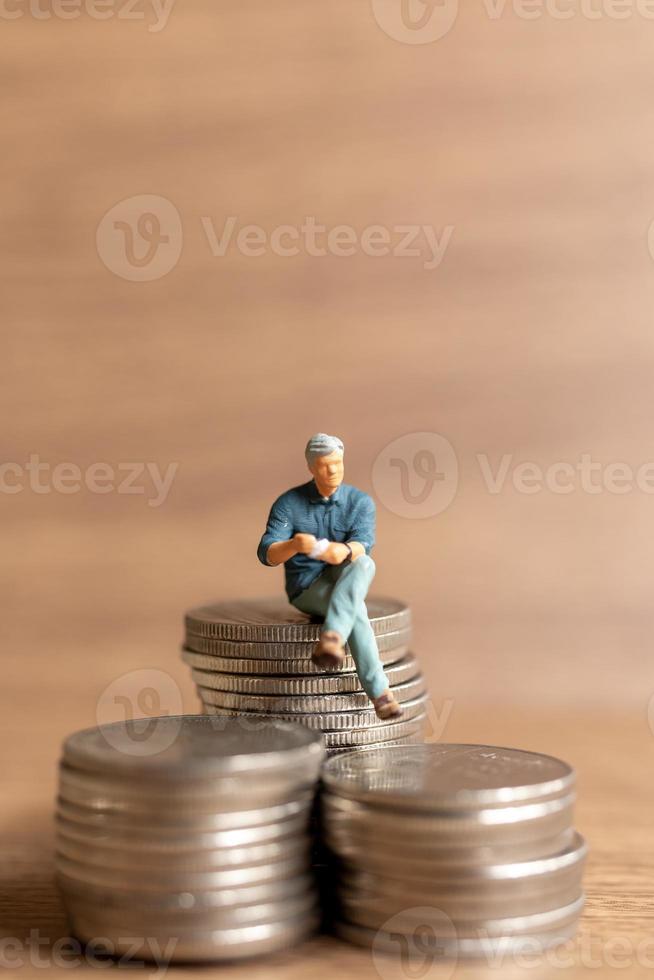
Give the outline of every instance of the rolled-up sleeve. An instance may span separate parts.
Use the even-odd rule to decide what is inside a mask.
[[[356,541],[364,546],[366,554],[370,554],[375,543],[376,523],[376,508],[373,500],[369,495],[365,494],[355,510],[351,532],[349,538],[352,541]]]
[[[270,511],[265,531],[260,541],[257,551],[258,559],[265,565],[271,565],[267,558],[267,553],[270,545],[276,542],[289,540],[293,535],[293,525],[289,510],[282,497],[275,501]]]

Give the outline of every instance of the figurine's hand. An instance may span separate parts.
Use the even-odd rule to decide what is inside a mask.
[[[315,548],[317,541],[316,537],[314,535],[305,533],[296,533],[293,538],[294,543],[298,554],[303,554],[308,555]]]
[[[330,564],[336,565],[340,564],[348,558],[350,554],[350,550],[345,544],[337,542],[331,542],[325,551],[320,556],[320,560]]]

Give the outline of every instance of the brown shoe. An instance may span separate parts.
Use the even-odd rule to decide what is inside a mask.
[[[314,664],[320,668],[330,670],[339,668],[343,665],[345,658],[345,652],[342,639],[336,631],[329,630],[321,633],[320,637],[315,647],[311,658]]]
[[[376,714],[381,720],[396,719],[403,714],[401,704],[395,698],[391,692],[388,690],[381,695],[373,700],[373,704]]]

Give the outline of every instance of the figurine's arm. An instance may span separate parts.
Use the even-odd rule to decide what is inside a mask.
[[[349,558],[351,548],[351,555],[353,562],[365,552],[364,544],[350,539],[347,543],[331,542],[325,550],[320,556],[320,560],[330,564],[341,564]]]
[[[316,543],[316,538],[310,534],[294,534],[292,519],[284,503],[283,498],[279,498],[272,506],[268,519],[266,529],[259,544],[257,552],[258,558],[263,564],[275,566],[280,564],[297,554],[310,554]]]
[[[282,563],[297,554],[308,554],[312,551],[316,544],[316,539],[314,535],[301,533],[296,533],[291,540],[276,541],[270,544],[266,553],[267,564],[275,566]]]
[[[362,502],[354,514],[350,537],[347,542],[352,552],[352,560],[354,561],[364,554],[369,554],[375,542],[375,504],[371,497],[364,493]],[[349,550],[344,543],[332,542],[327,550],[320,556],[322,560],[330,564],[340,564],[349,557]]]

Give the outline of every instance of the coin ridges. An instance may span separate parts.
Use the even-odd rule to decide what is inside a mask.
[[[185,636],[185,648],[195,652],[237,661],[242,659],[263,660],[297,660],[301,662],[310,661],[315,645],[315,640],[310,642],[259,642],[232,640],[222,640],[187,632]],[[411,639],[411,630],[407,628],[375,636],[380,655],[385,662],[390,662],[394,655],[397,660],[408,649]],[[347,659],[353,663],[348,645],[346,644]]]
[[[349,746],[355,747],[387,742],[387,741],[417,734],[422,730],[427,715],[423,712],[411,719],[397,722],[388,722],[367,728],[342,732],[334,731],[328,731],[324,733],[325,743],[328,748],[333,748]]]
[[[317,676],[305,677],[268,676],[264,677],[249,675],[227,673],[204,666],[205,660],[202,667],[198,666],[193,669],[193,677],[198,685],[216,690],[248,695],[302,696],[307,695],[322,696],[334,694],[362,693],[361,681],[356,674],[344,673],[321,674]],[[419,675],[419,666],[415,657],[411,655],[384,669],[390,685],[398,685]]]
[[[318,639],[322,626],[305,615],[280,598],[274,598],[215,603],[193,609],[186,614],[185,625],[189,633],[226,640],[272,642],[310,642]],[[410,611],[408,606],[399,600],[381,597],[370,597],[366,603],[372,628],[376,635],[408,628],[410,622]]]
[[[207,681],[212,681],[212,677],[203,672],[193,670],[193,677],[204,702],[213,705],[232,709],[239,712],[259,712],[278,718],[282,715],[315,713],[350,712],[360,710],[371,711],[371,701],[363,691],[350,693],[326,693],[321,696],[307,693],[299,693],[293,696],[286,696],[282,694],[252,694],[244,692],[234,692],[205,687]],[[398,701],[406,701],[426,692],[423,676],[415,673],[412,678],[395,684],[390,688]]]
[[[330,732],[373,728],[377,729],[380,725],[380,721],[372,707],[355,711],[340,710],[331,713],[323,712],[280,714],[279,717],[284,720],[294,720],[309,728],[326,734]],[[269,717],[265,712],[248,712],[239,708],[232,708],[212,704],[209,698],[218,692],[203,692],[206,710],[214,714],[236,715],[250,719],[256,724],[257,719]],[[424,692],[402,703],[403,713],[402,718],[407,721],[423,713],[427,695]],[[391,722],[383,722],[381,726],[384,730]]]
[[[192,668],[241,677],[245,676],[288,677],[308,678],[319,681],[349,677],[351,681],[356,673],[356,666],[353,659],[347,655],[342,666],[334,670],[326,671],[319,668],[309,659],[300,658],[294,659],[275,659],[261,660],[215,657],[208,654],[201,654],[183,647],[182,659]],[[414,657],[407,647],[399,647],[380,654],[380,658],[386,670],[408,657]]]

